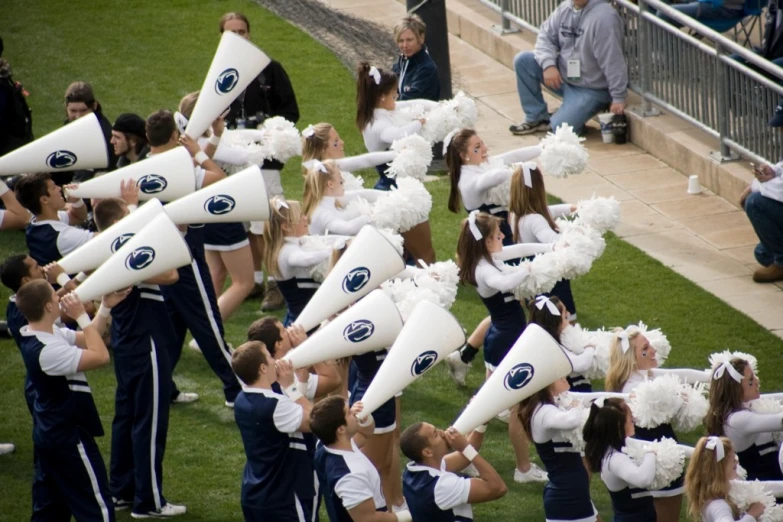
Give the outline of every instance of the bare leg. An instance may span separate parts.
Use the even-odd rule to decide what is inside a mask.
[[[394,442],[395,436],[394,431],[388,433],[376,434],[367,440],[361,451],[362,451],[377,469],[381,480],[384,495],[389,505],[400,505],[404,500],[401,491],[401,478],[399,466],[395,473],[392,462],[392,456],[397,450]]]
[[[392,505],[397,506],[402,505],[405,501],[402,491],[401,474],[400,449],[401,423],[401,401],[400,397],[395,397],[396,421],[396,426],[394,432],[394,438],[393,449],[391,458],[390,473],[390,477],[398,477],[400,480],[393,481],[389,484],[388,493],[393,500]]]
[[[262,270],[263,257],[264,251],[264,245],[263,236],[254,234],[248,234],[252,256],[253,262],[253,266],[254,270]]]
[[[657,515],[657,522],[667,522],[677,520],[679,520],[682,502],[682,495],[676,495],[678,496],[653,498]]]
[[[482,320],[469,337],[467,341],[472,347],[478,348],[482,346],[487,331],[491,325],[491,318],[488,316]]]
[[[222,259],[220,251],[210,250],[205,250],[205,256],[210,272],[216,296],[220,296],[223,290],[227,274],[227,271]]]
[[[429,221],[426,221],[401,234],[403,236],[405,248],[417,262],[421,259],[428,264],[435,262],[436,258],[431,236]]]
[[[250,246],[245,246],[237,250],[219,252],[223,264],[231,279],[231,284],[222,294],[218,294],[218,306],[222,317],[225,322],[236,310],[252,291],[254,287],[254,275],[252,254]]]
[[[524,431],[522,424],[518,417],[518,406],[513,406],[509,419],[508,433],[510,441],[514,449],[516,460],[516,469],[525,472],[530,471],[530,462],[529,443]]]

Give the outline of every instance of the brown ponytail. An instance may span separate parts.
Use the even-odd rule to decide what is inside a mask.
[[[372,66],[366,62],[360,62],[357,72],[357,95],[356,99],[357,107],[356,124],[359,131],[362,132],[367,126],[373,122],[374,111],[378,104],[379,98],[383,95],[394,92],[397,88],[398,78],[396,74],[378,68],[381,76],[380,82],[376,84],[375,80],[369,73]]]
[[[453,137],[447,148],[445,156],[446,163],[449,171],[449,176],[451,184],[448,202],[448,208],[452,213],[460,213],[461,197],[458,186],[460,179],[463,162],[462,155],[466,152],[469,140],[478,133],[474,130],[465,128],[458,131]]]

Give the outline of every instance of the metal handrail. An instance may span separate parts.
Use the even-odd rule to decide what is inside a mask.
[[[682,118],[720,140],[720,153],[715,156],[719,160],[735,159],[734,152],[759,162],[777,160],[783,153],[783,137],[765,126],[778,100],[783,94],[783,69],[659,0],[638,0],[638,5],[628,0],[612,0],[625,23],[624,51],[629,69],[629,89],[641,96],[643,101],[641,113],[646,116],[654,113],[653,104]],[[504,32],[513,25],[537,34],[539,25],[550,15],[552,0],[504,0],[478,0],[500,14]],[[660,18],[660,14],[688,28],[694,37]],[[533,20],[522,20],[519,15],[526,11]]]

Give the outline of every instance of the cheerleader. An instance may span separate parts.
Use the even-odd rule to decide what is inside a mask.
[[[364,139],[365,146],[369,152],[378,152],[387,150],[394,141],[418,132],[426,120],[422,118],[400,126],[394,123],[392,117],[395,110],[414,103],[427,109],[437,106],[437,102],[426,100],[414,100],[403,102],[397,102],[398,79],[396,74],[372,67],[367,63],[361,63],[358,68],[357,87],[357,111],[356,124]],[[417,225],[403,234],[406,248],[415,260],[421,259],[428,263],[435,262],[435,253],[432,243],[430,226],[428,221]],[[375,167],[381,177],[374,188],[380,190],[389,190],[395,186],[395,181],[385,175],[386,165]]]
[[[230,317],[253,290],[255,285],[253,259],[248,236],[243,223],[213,223],[204,225],[204,246],[206,253],[206,258],[216,295],[221,316],[224,322]],[[243,149],[221,145],[216,137],[203,136],[197,141],[203,150],[208,144],[216,147],[213,160],[222,165],[245,165],[249,158],[248,153]],[[187,95],[181,100],[175,120],[182,134],[200,93],[195,92]],[[228,288],[224,289],[228,275],[231,282]]]
[[[263,236],[265,243],[265,264],[271,274],[276,280],[287,306],[287,311],[283,324],[286,328],[293,323],[315,293],[320,285],[312,276],[313,269],[330,258],[333,248],[329,247],[319,250],[304,250],[300,239],[308,233],[308,219],[297,201],[287,201],[280,196],[275,196],[271,201],[271,215],[265,226],[265,232]]]
[[[749,407],[750,402],[760,397],[760,383],[748,361],[738,358],[734,358],[716,367],[713,372],[709,398],[709,409],[704,421],[709,435],[724,436],[730,439],[739,458],[740,465],[747,470],[749,480],[779,480],[783,479],[778,460],[778,447],[771,433],[783,431],[783,413],[761,413],[752,411]]]
[[[615,398],[599,399],[593,402],[583,432],[585,443],[585,456],[592,473],[599,473],[610,494],[614,515],[613,522],[656,522],[656,509],[650,492],[645,490],[652,484],[655,477],[656,465],[656,455],[650,452],[646,454],[641,465],[637,466],[630,457],[622,452],[627,437],[633,437],[635,429],[630,409],[623,400]],[[678,520],[679,513],[667,521]]]
[[[606,391],[631,394],[640,384],[649,379],[666,374],[673,374],[688,382],[708,382],[709,376],[706,372],[692,369],[658,369],[655,349],[638,329],[632,328],[628,331],[616,328],[610,349],[610,360],[605,382]],[[659,522],[666,522],[677,519],[681,509],[683,488],[683,477],[681,476],[665,488],[651,492]],[[666,437],[679,441],[670,423],[666,423],[654,428],[635,427],[636,438],[649,441],[656,440]]]
[[[555,397],[569,390],[567,379],[561,379],[521,402],[519,409],[519,418],[529,439],[532,440],[548,474],[549,481],[544,488],[544,509],[547,522],[593,522],[597,520],[597,512],[591,500],[589,478],[578,449],[574,448],[562,435],[562,431],[573,430],[581,426],[582,415],[579,409],[561,410],[555,405]]]
[[[685,486],[688,497],[688,511],[693,519],[705,522],[756,522],[765,510],[764,504],[757,502],[750,505],[745,513],[741,513],[729,497],[731,481],[737,479],[737,460],[731,440],[725,437],[710,436],[700,438],[691,457],[686,473]]]
[[[500,219],[488,214],[474,211],[463,221],[458,243],[457,254],[461,283],[475,286],[490,315],[492,323],[484,338],[484,356],[487,378],[493,372],[522,333],[526,325],[525,315],[521,304],[512,293],[529,274],[528,267],[509,267],[493,259],[492,255],[503,250],[503,235],[500,229]],[[528,444],[518,416],[518,405],[510,411],[508,434],[516,455],[516,464],[514,478],[515,482],[547,481],[546,473],[530,461]]]
[[[530,322],[537,324],[545,330],[560,344],[560,334],[569,325],[567,309],[557,297],[549,297],[541,295],[529,304]],[[571,390],[577,392],[588,393],[592,392],[592,386],[590,380],[583,375],[592,365],[595,352],[595,347],[587,346],[582,354],[575,354],[568,351],[564,351],[572,362],[573,371],[567,378]]]
[[[554,220],[558,217],[568,215],[576,211],[576,205],[562,204],[548,206],[543,176],[538,168],[533,164],[526,164],[516,167],[511,179],[511,190],[509,208],[511,215],[511,223],[515,241],[527,243],[555,243],[559,237],[559,230]],[[569,312],[568,320],[573,323],[577,320],[576,307],[571,290],[570,281],[564,279],[557,282],[550,294],[557,296]]]
[[[475,210],[491,214],[501,219],[500,227],[504,237],[504,246],[513,245],[513,234],[508,221],[508,208],[491,202],[490,189],[500,186],[511,178],[513,170],[505,166],[514,162],[531,160],[540,154],[541,150],[539,146],[521,148],[492,158],[488,158],[488,149],[476,132],[471,129],[461,129],[444,139],[445,159],[449,171],[450,187],[448,207],[451,212],[460,213],[462,204],[469,213]],[[469,337],[465,346],[457,352],[449,355],[446,360],[450,375],[458,386],[465,386],[465,377],[470,364],[478,352],[490,323],[490,318],[485,318]]]

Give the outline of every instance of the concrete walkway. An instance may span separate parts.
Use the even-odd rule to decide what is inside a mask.
[[[593,195],[617,197],[622,207],[622,223],[615,232],[625,240],[747,315],[777,335],[783,338],[783,284],[755,284],[750,277],[757,266],[752,252],[757,239],[745,215],[734,202],[730,202],[706,190],[699,196],[687,195],[687,177],[634,145],[602,144],[599,132],[590,132],[585,143],[590,153],[589,167],[584,173],[562,180],[547,178],[547,191],[566,201],[574,202]],[[479,110],[477,130],[490,149],[490,153],[500,153],[517,147],[536,144],[540,137],[514,137],[508,131],[508,126],[524,119],[517,93],[513,71],[451,33],[449,39],[452,70],[455,80],[455,92],[458,87],[476,99]],[[332,7],[391,28],[405,13],[404,5],[393,0],[321,0]],[[475,0],[448,0],[450,32],[460,34],[450,25],[459,22],[458,13],[474,9]],[[534,39],[515,35],[507,41],[516,50],[531,50]],[[477,37],[490,39],[490,23],[486,23],[486,34]],[[551,109],[560,103],[554,98],[547,98]]]

